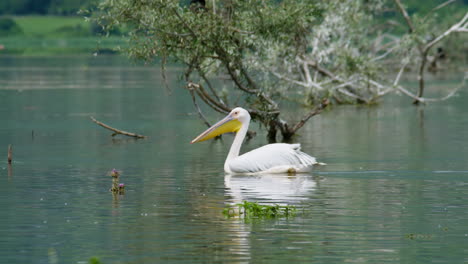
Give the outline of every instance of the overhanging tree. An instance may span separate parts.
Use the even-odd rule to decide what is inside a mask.
[[[386,7],[387,1],[376,1],[354,0],[342,1],[280,0],[276,1],[256,0],[195,1],[161,0],[102,0],[95,18],[107,29],[124,24],[130,29],[129,35],[131,44],[127,51],[132,57],[152,62],[157,58],[162,58],[162,68],[169,59],[181,62],[186,66],[183,74],[194,103],[202,119],[203,115],[197,103],[198,98],[218,112],[227,113],[235,106],[231,98],[242,98],[242,104],[251,112],[253,119],[267,127],[269,139],[275,140],[278,130],[287,141],[313,116],[320,112],[330,103],[373,103],[388,93],[398,91],[423,101],[422,96],[414,95],[398,83],[407,64],[401,51],[402,38],[389,34],[381,30],[374,17]],[[302,117],[292,120],[283,120],[284,101],[292,101],[308,106]],[[390,58],[403,66],[395,78],[389,79],[382,72],[389,63]],[[226,74],[232,82],[232,87],[222,91],[213,84],[213,80]]]

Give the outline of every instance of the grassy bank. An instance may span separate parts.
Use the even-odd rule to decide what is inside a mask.
[[[84,37],[51,38],[45,37],[17,37],[1,38],[0,36],[0,44],[3,48],[0,52],[0,54],[33,56],[38,55],[54,55],[77,54],[88,54],[101,53],[112,54],[117,53],[115,48],[119,46],[121,47],[127,45],[122,38]]]
[[[0,34],[0,54],[10,54],[34,56],[35,55],[53,55],[76,54],[111,53],[115,53],[115,47],[125,47],[126,43],[124,39],[120,37],[106,37],[100,36],[97,27],[86,21],[81,17],[45,16],[20,16],[11,18],[21,30],[12,34]]]
[[[85,21],[83,17],[47,16],[19,16],[13,18],[23,31],[24,36],[31,37],[38,37],[53,36],[60,35],[60,31],[61,32],[67,29],[80,28],[91,30],[90,29],[91,26],[89,22]]]

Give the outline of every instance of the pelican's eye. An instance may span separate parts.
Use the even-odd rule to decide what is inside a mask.
[[[238,115],[239,113],[237,110],[235,113],[234,111],[234,115]]]

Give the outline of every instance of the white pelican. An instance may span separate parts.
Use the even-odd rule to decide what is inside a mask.
[[[314,157],[300,151],[300,144],[289,144],[281,143],[269,144],[251,151],[239,156],[240,148],[248,130],[251,117],[247,110],[237,107],[230,112],[226,117],[218,122],[190,142],[193,143],[200,142],[228,132],[237,132],[224,165],[225,172],[229,174],[245,174],[268,173],[299,173],[311,171],[314,164],[319,164]]]

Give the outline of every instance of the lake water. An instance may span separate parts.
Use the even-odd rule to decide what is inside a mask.
[[[0,57],[0,263],[88,263],[89,258],[96,257],[103,263],[407,263],[468,263],[468,93],[462,89],[458,96],[444,102],[415,107],[409,98],[395,96],[377,107],[336,106],[309,121],[296,139],[304,150],[328,165],[316,169],[312,174],[298,175],[231,176],[223,174],[223,166],[232,138],[229,134],[222,140],[188,144],[205,128],[196,115],[189,95],[177,78],[177,67],[168,72],[171,92],[164,88],[158,67],[136,66],[119,57],[74,57],[38,58]],[[225,207],[245,200],[269,204],[289,204],[299,208],[296,217],[249,220],[223,217],[222,211]],[[91,123],[90,116],[115,127],[149,136],[143,140],[111,136],[111,132]],[[456,78],[439,78],[428,81],[433,94],[443,93],[458,82]],[[126,184],[125,195],[114,195],[109,191],[112,180],[108,173],[114,168],[121,171],[120,181]],[[258,136],[243,145],[245,151],[267,143],[264,132],[254,123],[250,128],[258,132]],[[8,144],[13,145],[13,164],[9,167],[6,160]],[[218,120],[222,115],[207,112],[211,122]]]

